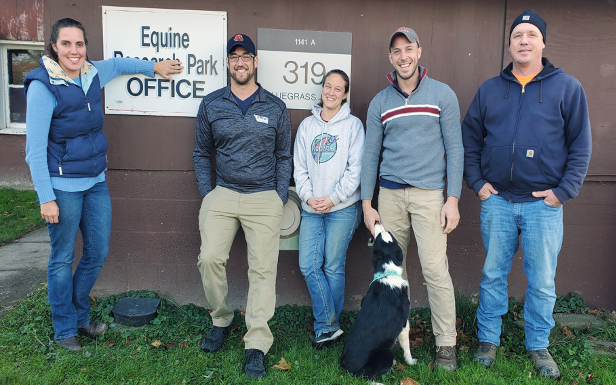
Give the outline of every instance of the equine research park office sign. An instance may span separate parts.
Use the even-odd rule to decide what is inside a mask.
[[[168,59],[177,59],[182,61],[184,69],[181,74],[172,76],[171,81],[158,76],[154,79],[143,75],[127,75],[116,78],[105,86],[105,114],[178,116],[195,117],[201,100],[207,94],[225,86],[227,82],[225,45],[227,41],[227,12],[113,7],[102,6],[103,45],[104,58],[121,57],[128,57],[151,61],[160,61]]]

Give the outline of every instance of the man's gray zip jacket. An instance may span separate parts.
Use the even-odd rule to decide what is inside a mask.
[[[230,86],[224,87],[205,96],[200,105],[196,121],[196,135],[193,155],[194,167],[200,192],[203,198],[212,190],[212,172],[210,160],[211,150],[215,150],[216,166],[216,185],[242,193],[252,193],[270,190],[275,190],[284,204],[288,200],[288,190],[292,169],[290,120],[286,106],[280,99],[264,89],[259,85],[258,93],[245,115],[232,95]]]

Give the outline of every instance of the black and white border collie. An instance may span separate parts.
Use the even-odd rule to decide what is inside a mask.
[[[397,338],[404,352],[404,358],[409,365],[413,365],[417,362],[412,357],[410,351],[409,332],[410,328],[408,320],[410,309],[410,302],[407,294],[408,290],[408,282],[402,278],[402,251],[393,237],[378,221],[375,225],[375,241],[373,249],[373,259],[372,263],[375,273],[374,279],[371,283],[368,292],[362,301],[360,311],[346,339],[340,362],[342,368],[358,377],[371,379],[386,373],[391,369],[395,362],[392,350]]]

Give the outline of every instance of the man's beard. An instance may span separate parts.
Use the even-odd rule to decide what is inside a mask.
[[[417,65],[415,65],[412,72],[406,77],[402,76],[402,75],[398,70],[398,68],[396,68],[396,70],[397,76],[404,80],[407,80],[413,77],[417,70]]]
[[[236,84],[243,86],[249,83],[254,77],[255,72],[254,71],[250,72],[247,71],[247,75],[248,74],[245,80],[241,81],[236,77],[236,72],[231,72],[230,70],[230,75],[233,80],[234,80]]]

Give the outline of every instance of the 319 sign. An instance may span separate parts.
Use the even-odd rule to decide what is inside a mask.
[[[319,101],[322,90],[321,82],[329,69],[341,69],[351,76],[351,33],[331,32],[278,30],[270,29],[258,29],[259,50],[257,54],[259,58],[258,81],[263,87],[283,100],[289,109],[304,109],[309,110]]]
[[[289,78],[287,78],[287,75],[283,75],[283,79],[289,84],[295,84],[299,80],[301,75],[297,73],[299,68],[301,74],[302,68],[304,76],[303,78],[304,84],[308,84],[309,73],[308,69],[309,63],[307,62],[300,66],[294,61],[287,61],[285,64],[285,68],[289,70]],[[323,63],[319,62],[314,62],[311,66],[310,72],[312,76],[311,79],[312,83],[319,86],[322,82],[323,78],[327,71]],[[318,69],[315,71],[315,67]]]

